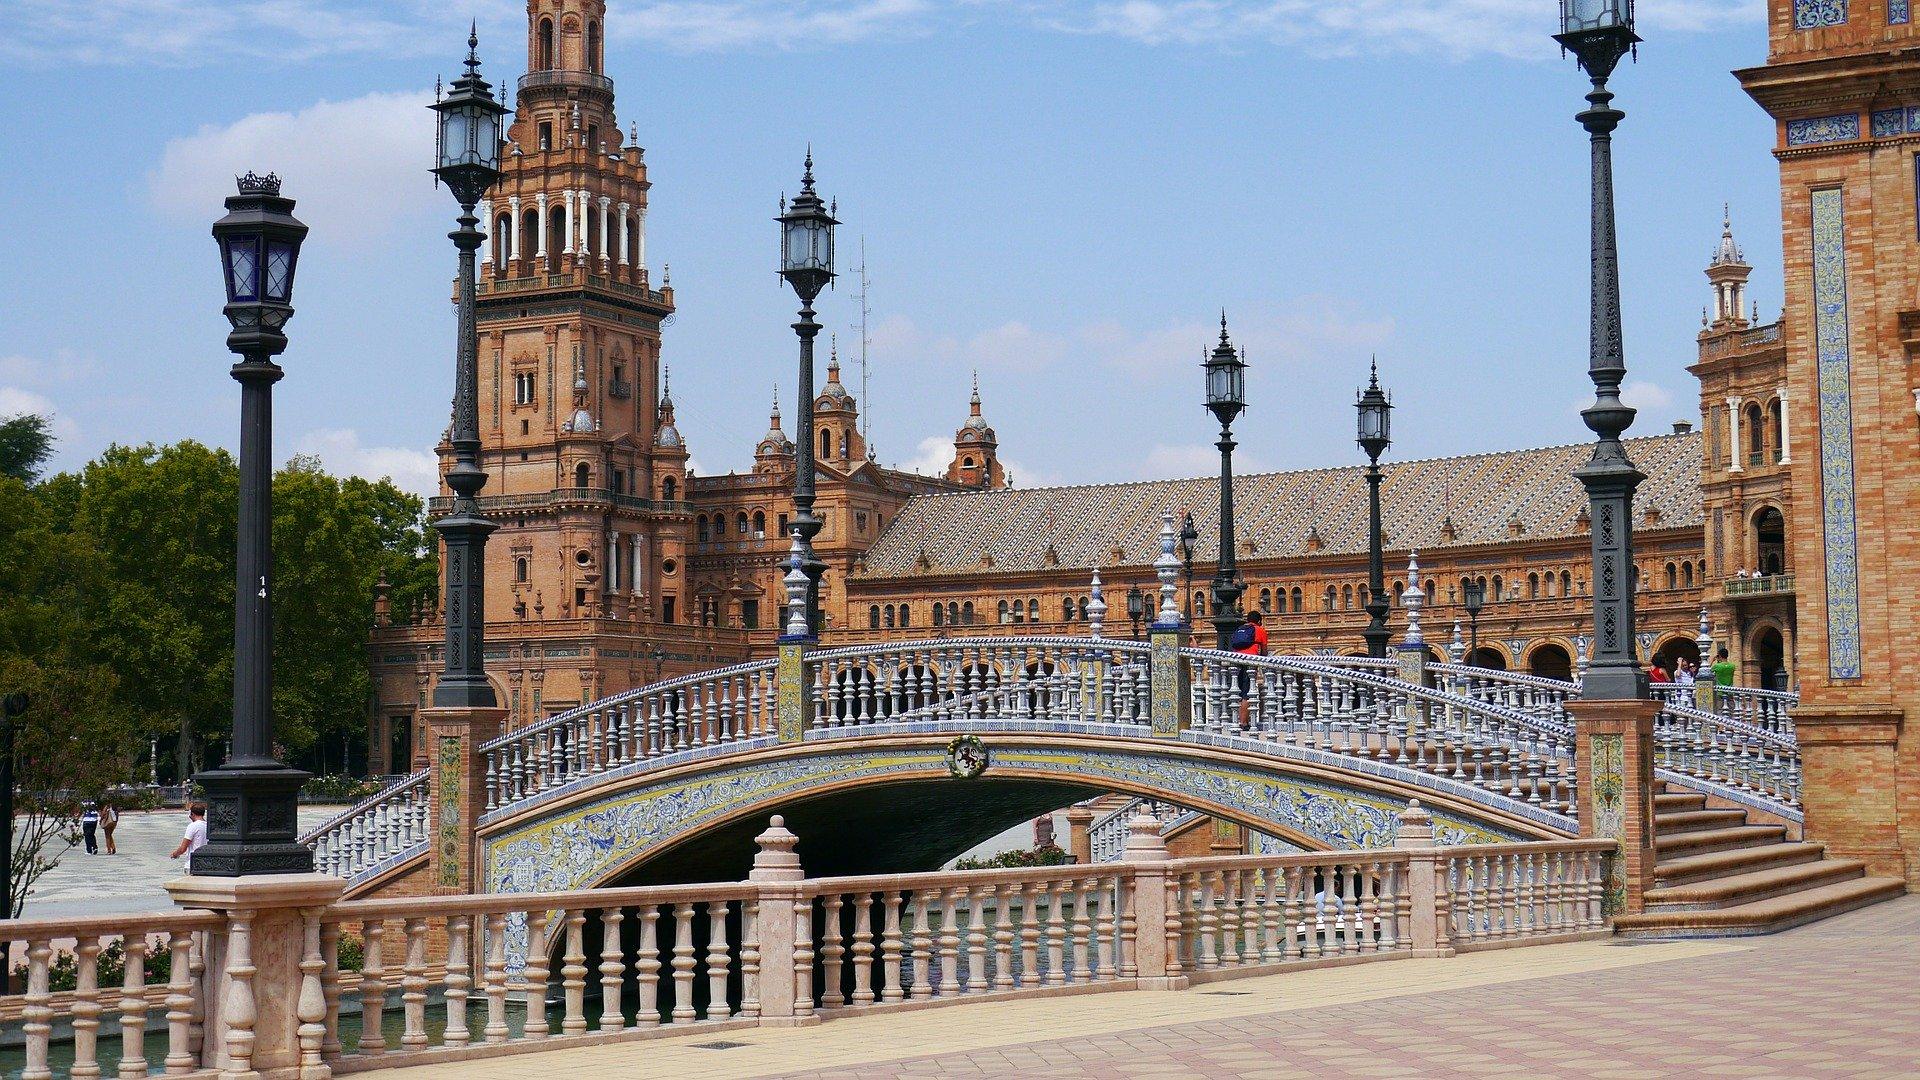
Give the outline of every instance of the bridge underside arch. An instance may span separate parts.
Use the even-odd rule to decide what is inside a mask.
[[[982,734],[991,759],[983,777],[954,780],[947,770],[946,746],[953,733],[939,730],[736,748],[730,753],[606,780],[533,806],[482,828],[483,879],[489,892],[518,893],[691,880],[739,880],[752,856],[752,839],[777,812],[801,838],[801,856],[809,876],[928,870],[1024,819],[1098,792],[1114,791],[1154,797],[1233,821],[1311,850],[1389,846],[1397,831],[1397,813],[1414,797],[1430,808],[1442,843],[1494,842],[1565,836],[1550,815],[1514,814],[1464,788],[1401,770],[1354,771],[1352,764],[1300,760],[1193,740],[1007,732]]]

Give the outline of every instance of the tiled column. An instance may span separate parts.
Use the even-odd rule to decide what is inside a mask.
[[[1604,900],[1606,915],[1639,914],[1644,910],[1644,892],[1652,885],[1655,858],[1654,841],[1653,725],[1660,705],[1647,699],[1569,701],[1567,707],[1575,723],[1575,764],[1579,794],[1579,820],[1582,837],[1615,839],[1621,848],[1611,862]]]
[[[1151,732],[1154,737],[1175,738],[1191,723],[1191,697],[1190,674],[1180,651],[1186,640],[1187,628],[1181,623],[1157,622],[1150,629],[1150,696]]]
[[[475,749],[501,732],[507,710],[500,708],[423,709],[421,716],[427,729],[430,821],[429,862],[427,884],[434,894],[460,894],[486,891],[475,838],[477,820],[486,808],[485,760]]]

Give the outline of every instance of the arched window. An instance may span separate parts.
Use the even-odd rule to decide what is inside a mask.
[[[1527,581],[1527,591],[1528,599],[1537,599],[1539,596],[1539,575],[1536,573],[1529,573]]]
[[[1748,464],[1759,465],[1764,461],[1765,433],[1761,409],[1758,403],[1749,403],[1745,408],[1742,422],[1746,429],[1747,450]]]
[[[506,261],[510,256],[509,242],[512,219],[511,214],[503,213],[497,216],[493,224],[492,234],[489,238],[489,246],[496,269],[496,275],[504,274]]]
[[[1402,596],[1405,591],[1405,586],[1404,582],[1396,579],[1392,584],[1392,588],[1388,598],[1390,605],[1399,606],[1402,602]]]
[[[1297,614],[1302,612],[1303,608],[1303,593],[1302,589],[1298,587],[1293,587],[1290,593],[1290,604],[1291,612]]]
[[[1030,623],[1037,623],[1040,621],[1039,608],[1039,601],[1037,599],[1030,599],[1027,603],[1027,621]]]
[[[830,429],[823,429],[820,434],[820,457],[830,457],[832,445],[832,433]]]
[[[709,541],[711,537],[710,524],[706,516],[701,515],[696,518],[697,540],[704,543]]]
[[[540,232],[540,224],[538,210],[530,209],[523,212],[521,216],[521,244],[526,246],[518,253],[521,257],[530,259],[537,245]]]
[[[1691,589],[1694,585],[1694,576],[1693,563],[1690,561],[1681,563],[1681,587]]]
[[[899,624],[900,628],[907,628],[911,626],[910,615],[910,609],[908,604],[903,603],[898,606]]]
[[[1088,621],[1090,617],[1089,612],[1089,607],[1090,603],[1089,598],[1082,596],[1079,602],[1079,619],[1082,621]]]
[[[974,466],[974,460],[970,457],[964,457],[962,460],[962,467],[965,469],[972,469]]]
[[[1261,589],[1259,596],[1259,608],[1263,611],[1271,609],[1271,590],[1267,589]]]
[[[548,213],[546,249],[549,261],[557,264],[562,252],[568,247],[565,224],[565,212],[563,207],[555,206],[550,208]]]
[[[529,559],[524,556],[517,556],[514,560],[514,580],[518,583],[525,583],[529,581],[530,572]]]
[[[744,536],[748,534],[749,530],[749,520],[746,512],[739,512],[736,516],[736,530],[737,534]]]
[[[574,476],[576,488],[585,488],[590,485],[591,473],[589,465],[585,462],[581,462],[576,465]]]
[[[932,617],[934,626],[939,627],[943,625],[945,621],[944,617],[945,607],[939,603],[935,603],[932,608]]]
[[[1341,608],[1344,610],[1349,610],[1353,608],[1354,593],[1352,584],[1342,585],[1341,594]]]
[[[766,519],[764,511],[756,510],[753,515],[752,524],[753,536],[757,539],[764,539],[766,534]]]
[[[1195,591],[1193,595],[1193,609],[1196,617],[1204,618],[1206,615],[1206,594],[1202,591]]]
[[[1491,591],[1487,598],[1492,601],[1499,601],[1505,599],[1503,591],[1503,583],[1500,575],[1494,575],[1492,579]]]
[[[1678,587],[1678,570],[1676,564],[1672,563],[1666,563],[1664,569],[1665,588],[1672,591]]]
[[[998,620],[1000,624],[1008,624],[1012,621],[1008,602],[1003,600],[998,603],[997,614]]]
[[[662,494],[663,500],[670,502],[676,500],[677,484],[675,477],[668,476],[662,481]]]
[[[600,24],[596,21],[589,21],[587,29],[586,42],[587,54],[586,58],[588,70],[594,73],[601,73],[603,68],[603,62]]]
[[[839,453],[842,458],[850,458],[850,440],[848,432],[842,432],[839,442]]]
[[[1337,590],[1336,586],[1329,584],[1326,589],[1326,593],[1324,599],[1324,610],[1329,611],[1336,610]]]
[[[973,603],[969,601],[964,603],[961,610],[961,621],[963,625],[973,625],[975,621],[975,612]]]
[[[881,625],[881,614],[879,605],[871,605],[869,609],[869,629],[878,629]]]
[[[892,605],[887,605],[884,610],[885,627],[890,629],[895,628],[896,622],[896,608]]]
[[[1075,607],[1073,597],[1067,597],[1062,599],[1062,622],[1072,622],[1074,619]]]
[[[1780,463],[1786,450],[1783,437],[1782,401],[1776,397],[1768,405],[1767,409],[1769,442],[1771,446],[1770,463]]]
[[[1560,575],[1560,592],[1563,597],[1573,595],[1572,582],[1570,571],[1563,570]]]
[[[554,67],[555,45],[555,33],[552,19],[543,18],[539,23],[537,48],[538,52],[537,60],[540,70],[549,70]]]
[[[1765,506],[1755,515],[1752,521],[1755,546],[1755,558],[1754,569],[1761,575],[1774,575],[1784,573],[1785,545],[1785,526],[1784,517],[1776,507]]]

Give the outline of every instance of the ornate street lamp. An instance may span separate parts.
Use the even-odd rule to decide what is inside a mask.
[[[805,158],[802,191],[790,203],[782,196],[779,222],[781,230],[781,276],[791,285],[801,302],[798,321],[792,325],[800,340],[796,478],[794,492],[795,516],[790,526],[798,537],[800,568],[808,580],[805,599],[806,637],[817,637],[822,629],[818,590],[826,566],[815,554],[812,542],[824,525],[812,510],[815,499],[814,394],[814,342],[820,329],[812,304],[820,291],[833,280],[834,228],[838,223],[831,208],[815,193],[810,147]]]
[[[493,708],[498,702],[484,672],[484,550],[487,537],[497,526],[480,515],[476,496],[488,478],[478,464],[477,337],[475,310],[475,253],[484,239],[473,208],[500,175],[501,119],[508,110],[491,96],[489,84],[480,77],[476,34],[470,32],[466,71],[453,85],[450,95],[430,106],[438,115],[437,162],[433,172],[452,192],[461,208],[457,229],[449,234],[459,252],[459,284],[456,377],[450,440],[456,459],[445,478],[455,497],[452,512],[434,524],[445,540],[445,653],[443,671],[432,698],[435,708]]]
[[[1611,107],[1606,81],[1618,62],[1640,41],[1633,29],[1632,0],[1561,0],[1561,31],[1554,39],[1573,54],[1593,85],[1586,97],[1589,107],[1575,116],[1590,137],[1591,161],[1590,342],[1589,372],[1597,398],[1581,415],[1597,437],[1592,457],[1575,472],[1589,496],[1593,561],[1594,649],[1580,695],[1591,700],[1646,698],[1649,679],[1637,660],[1632,572],[1632,500],[1643,475],[1632,465],[1620,437],[1633,421],[1634,410],[1622,402],[1619,392],[1626,373],[1623,353],[1610,146],[1611,134],[1625,114]]]
[[[195,776],[209,797],[208,842],[191,856],[190,869],[196,875],[231,877],[312,871],[312,851],[297,842],[297,793],[308,774],[280,763],[272,757],[272,688],[271,533],[272,429],[271,388],[284,372],[273,360],[288,344],[283,328],[292,315],[291,296],[299,250],[308,228],[291,215],[295,201],[282,197],[279,177],[249,174],[237,180],[238,193],[225,200],[228,213],[211,228],[220,252],[226,301],[224,312],[232,327],[226,346],[241,357],[229,374],[241,384],[241,432],[236,575],[233,729],[227,762]]]
[[[1363,634],[1370,658],[1386,657],[1390,634],[1387,624],[1389,601],[1384,589],[1383,552],[1380,493],[1382,478],[1379,462],[1380,456],[1390,445],[1391,401],[1379,384],[1376,364],[1370,364],[1370,383],[1356,398],[1358,421],[1357,443],[1370,459],[1366,475],[1369,488],[1369,593],[1365,607],[1371,619]]]
[[[1126,608],[1132,628],[1132,637],[1137,640],[1140,635],[1140,625],[1146,613],[1146,601],[1145,592],[1137,585],[1130,587],[1126,595]]]
[[[1207,407],[1221,424],[1221,434],[1217,443],[1221,456],[1219,557],[1211,588],[1214,605],[1212,620],[1216,629],[1216,648],[1226,650],[1233,632],[1242,622],[1237,603],[1245,587],[1238,574],[1235,554],[1233,481],[1231,454],[1236,445],[1231,434],[1231,423],[1246,407],[1245,384],[1245,365],[1228,338],[1226,316],[1222,312],[1220,341],[1205,361]]]
[[[1469,580],[1462,584],[1462,600],[1470,618],[1470,643],[1466,661],[1469,666],[1480,666],[1477,639],[1477,620],[1485,602],[1485,585],[1479,581]]]
[[[1185,611],[1190,625],[1193,613],[1193,567],[1195,547],[1199,535],[1190,510],[1185,515],[1179,535],[1186,589],[1185,594]]]

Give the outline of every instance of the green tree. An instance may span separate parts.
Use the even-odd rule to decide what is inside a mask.
[[[32,414],[20,414],[0,421],[0,474],[29,484],[38,479],[41,467],[52,454],[53,440],[48,417]]]

